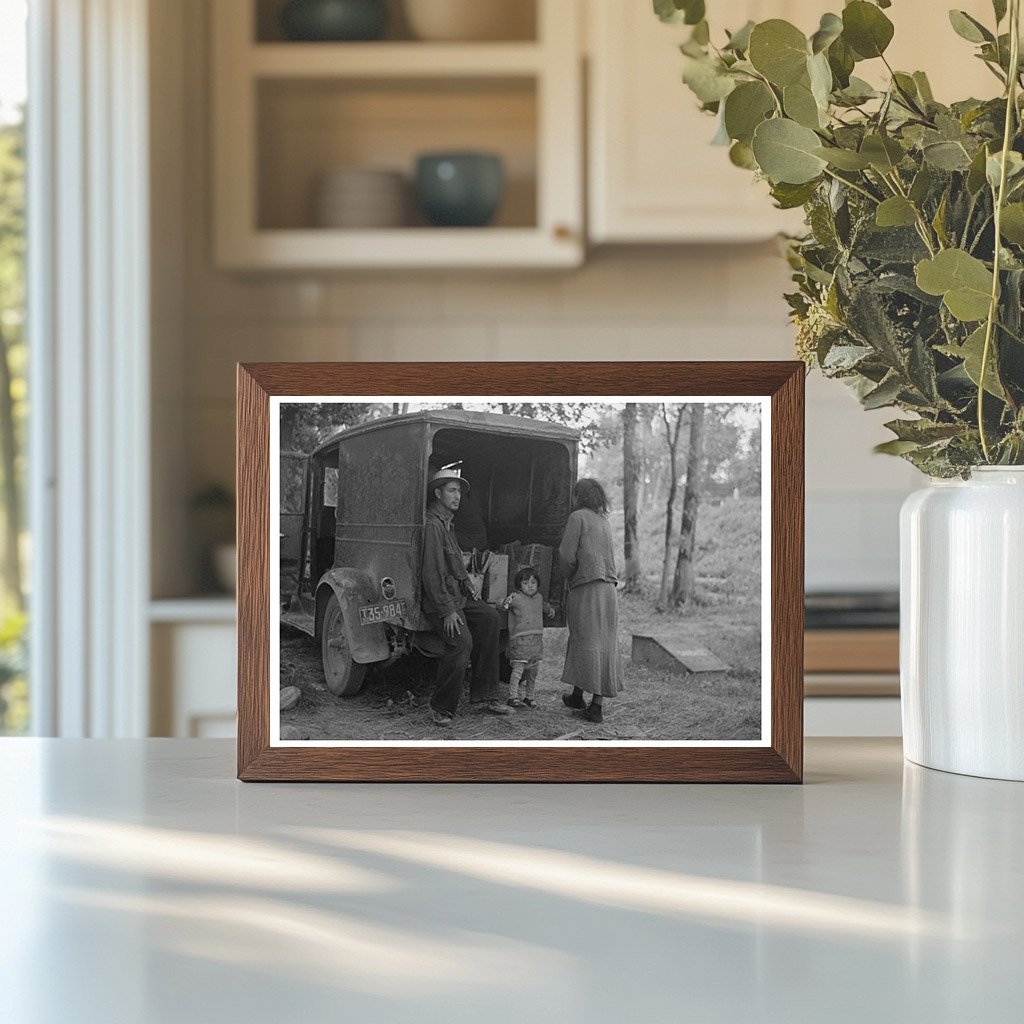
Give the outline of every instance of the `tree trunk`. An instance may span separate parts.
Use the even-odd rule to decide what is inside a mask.
[[[694,555],[697,520],[701,495],[701,467],[703,459],[705,406],[698,404],[691,419],[686,481],[683,502],[678,555],[676,563],[671,599],[674,607],[693,601],[695,587]]]
[[[638,487],[640,471],[637,447],[637,407],[635,403],[627,403],[623,415],[623,485],[625,588],[626,592],[638,592],[642,586],[642,575],[638,529]]]
[[[19,609],[24,609],[21,560],[19,546],[21,523],[20,490],[17,477],[15,427],[14,418],[14,401],[11,390],[12,378],[8,356],[7,344],[0,324],[0,472],[2,476],[2,499],[4,515],[3,536],[4,568],[4,586],[16,603]]]
[[[661,581],[657,606],[658,611],[664,611],[668,605],[672,572],[675,501],[678,489],[677,456],[679,437],[685,407],[679,408],[673,429],[668,418],[667,408],[662,410],[670,456],[670,480],[666,506],[665,541]]]

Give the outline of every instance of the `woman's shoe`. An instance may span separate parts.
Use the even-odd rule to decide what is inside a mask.
[[[601,704],[597,704],[592,701],[590,705],[580,709],[575,709],[574,713],[580,717],[594,723],[603,723],[603,713]]]
[[[569,693],[562,693],[562,702],[568,707],[575,710],[581,710],[587,707],[585,699],[574,691]]]

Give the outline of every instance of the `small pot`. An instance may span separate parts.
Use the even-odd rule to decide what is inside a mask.
[[[386,32],[388,17],[387,0],[291,0],[281,12],[281,23],[285,38],[294,41],[367,41],[381,39]]]
[[[477,227],[487,225],[498,211],[504,194],[504,177],[502,159],[494,154],[475,152],[449,152],[422,155],[417,162],[416,187],[421,205],[430,223],[436,226]]]

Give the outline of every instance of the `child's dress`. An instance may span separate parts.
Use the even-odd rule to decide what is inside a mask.
[[[543,620],[544,600],[540,592],[530,597],[518,591],[511,595],[509,606],[509,629],[508,658],[512,665],[512,674],[510,680],[509,699],[514,701],[523,698],[532,702],[540,662],[543,656]]]

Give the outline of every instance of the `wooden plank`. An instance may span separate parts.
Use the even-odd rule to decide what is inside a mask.
[[[636,663],[687,675],[723,675],[731,668],[707,649],[695,644],[667,634],[648,635],[634,634],[632,638],[632,660]]]

